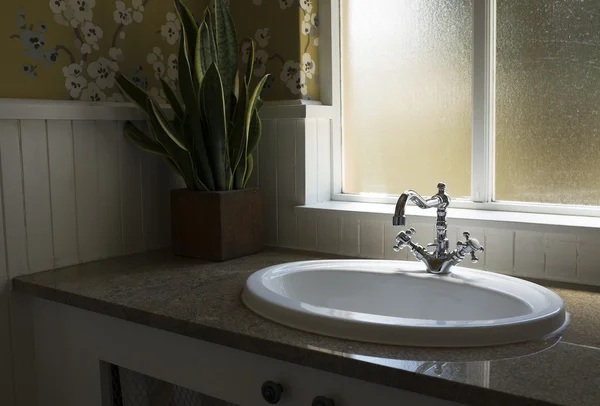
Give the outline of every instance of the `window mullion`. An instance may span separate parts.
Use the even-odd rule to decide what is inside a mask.
[[[472,200],[476,202],[490,202],[494,200],[494,180],[495,96],[495,56],[496,50],[495,25],[496,0],[474,0],[473,55],[473,77],[472,136],[471,190]]]

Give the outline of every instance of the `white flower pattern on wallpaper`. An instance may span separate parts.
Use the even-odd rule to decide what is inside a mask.
[[[45,34],[47,27],[43,22],[36,24],[26,24],[24,11],[20,8],[15,20],[20,32],[9,37],[21,40],[25,55],[35,62],[22,64],[22,71],[34,80],[42,68],[57,62],[61,63],[65,89],[71,99],[102,101],[119,101],[123,99],[116,85],[115,76],[120,64],[125,60],[125,50],[119,42],[126,38],[127,27],[143,21],[148,4],[157,0],[48,0],[48,7],[55,22],[73,31],[75,50],[67,44],[48,45]],[[267,73],[276,73],[267,80],[265,91],[286,89],[288,94],[311,99],[318,83],[318,71],[314,53],[319,41],[317,0],[251,0],[250,7],[274,7],[285,13],[301,13],[300,27],[301,45],[299,60],[284,58],[270,47],[274,33],[271,26],[256,28],[252,37],[256,45],[254,76],[259,77]],[[146,55],[146,69],[141,64],[126,73],[135,83],[148,90],[158,102],[165,102],[166,98],[162,88],[155,80],[162,79],[169,86],[176,90],[178,77],[176,48],[181,34],[181,28],[175,12],[166,12],[158,30],[151,31],[165,42],[165,52],[158,46],[153,46]],[[105,1],[112,5],[110,12],[112,27],[94,22],[94,9],[97,4],[105,6]],[[248,63],[250,44],[242,40],[240,55],[243,62]]]
[[[255,34],[255,39],[258,45],[258,46],[263,48],[267,46],[270,38],[271,36],[271,32],[269,28],[265,28],[261,29],[258,29]]]
[[[292,60],[288,60],[290,61],[285,62],[280,75],[280,79],[284,82],[289,91],[293,94],[300,94],[305,95],[307,94],[306,83],[306,74],[302,71],[299,63]]]
[[[306,75],[304,71],[298,71],[295,76],[286,83],[286,85],[294,95],[295,94],[307,95],[306,79]]]
[[[82,91],[81,96],[81,100],[88,101],[98,102],[106,100],[106,95],[99,87],[96,83],[89,83],[87,87]]]
[[[243,62],[246,64],[247,64],[249,59],[251,48],[251,42],[247,41],[245,41],[242,45],[240,50]]]
[[[160,79],[163,75],[165,71],[164,58],[162,54],[162,50],[158,47],[153,47],[152,53],[148,54],[147,58],[147,62],[152,65],[154,71],[154,75],[156,79]]]
[[[300,2],[300,7],[307,13],[311,13],[312,11],[313,6],[312,5],[312,0],[299,0]]]
[[[167,64],[167,77],[172,81],[176,81],[178,77],[178,59],[177,55],[173,54],[172,54],[168,57]]]
[[[93,17],[93,8],[95,5],[95,0],[50,0],[49,6],[54,15],[54,19],[58,24],[69,27],[77,28],[82,23],[88,21],[92,21]]]
[[[131,24],[133,21],[132,8],[127,8],[123,1],[115,1],[116,9],[113,13],[114,21],[117,23],[125,26]]]
[[[143,21],[146,4],[151,0],[120,0],[114,1],[113,19],[116,24],[107,57],[99,57],[89,60],[100,48],[99,43],[105,36],[105,30],[93,22],[95,0],[50,0],[48,4],[55,21],[59,24],[73,29],[76,52],[71,51],[65,46],[48,47],[45,42],[46,25],[42,22],[35,30],[26,26],[24,10],[20,7],[16,20],[21,32],[10,37],[20,39],[24,47],[25,55],[35,60],[46,61],[47,64],[56,62],[58,56],[65,53],[71,61],[62,68],[65,87],[70,98],[91,101],[125,101],[114,80],[119,69],[119,62],[124,60],[123,49],[117,45],[118,40],[124,39],[126,26]],[[174,53],[169,55],[166,68],[164,62],[164,57],[159,47],[154,47],[147,61],[152,68],[155,78],[163,78],[174,89],[177,81],[177,57]],[[166,22],[161,28],[161,34],[170,46],[178,42],[180,26],[175,14],[169,11],[166,15]],[[138,66],[131,77],[139,85],[146,88],[148,84],[147,78],[142,75],[143,66]],[[24,64],[22,70],[31,78],[37,77],[38,64]],[[164,92],[160,88],[151,92],[160,100],[164,100]],[[80,53],[78,62],[74,53]]]
[[[302,57],[302,61],[301,65],[302,71],[304,71],[306,75],[307,78],[312,79],[316,71],[316,65],[314,61],[309,53],[304,53]]]
[[[135,22],[138,23],[142,22],[143,18],[143,13],[145,10],[144,3],[143,5],[143,0],[132,0],[132,7],[134,11],[133,12],[132,17]]]
[[[95,82],[100,89],[113,88],[115,81],[115,74],[119,69],[117,63],[109,60],[101,56],[97,61],[92,62],[88,64],[87,71],[88,75],[95,80]]]
[[[81,26],[81,30],[83,34],[86,44],[91,47],[95,50],[99,50],[98,42],[103,36],[103,31],[100,27],[96,26],[91,22],[84,22]]]
[[[71,26],[76,27],[80,24],[86,21],[92,21],[93,16],[93,12],[92,10],[96,3],[96,0],[69,0],[69,7],[64,11],[69,11],[69,15],[73,15],[70,20]]]
[[[316,63],[309,50],[311,44],[318,48],[318,27],[319,23],[314,0],[279,0],[279,5],[281,10],[291,9],[293,5],[304,14],[300,26],[300,32],[305,42],[303,47],[301,61],[286,60],[276,53],[269,53],[267,48],[271,37],[271,30],[267,28],[261,28],[256,31],[254,37],[257,48],[255,52],[255,76],[261,76],[270,71],[269,61],[279,61],[281,68],[279,75],[280,79],[291,94],[311,98],[308,92],[308,80],[315,84],[318,80]],[[246,41],[240,48],[240,53],[244,63],[248,63],[250,48],[250,44]],[[271,76],[265,86],[266,91],[272,88],[275,78]],[[262,5],[262,0],[252,1],[257,6]]]
[[[283,82],[287,82],[296,75],[296,74],[300,69],[300,64],[292,60],[290,60],[285,62],[282,69],[280,74],[280,78]]]
[[[83,72],[83,67],[79,64],[74,63],[62,68],[65,79],[65,86],[69,91],[70,97],[75,99],[79,98],[80,94],[87,84],[87,79],[81,75]]]
[[[161,26],[161,34],[167,41],[170,45],[174,45],[178,42],[180,34],[180,23],[175,13],[169,12],[166,16],[166,20],[167,20],[165,24]]]
[[[50,7],[51,11],[55,14],[59,14],[63,12],[66,8],[67,6],[65,0],[50,0]]]
[[[305,34],[305,36],[310,34],[313,26],[312,27],[310,16],[310,14],[306,14],[301,25],[301,31],[304,36]]]
[[[113,60],[118,61],[122,61],[123,59],[123,54],[122,49],[114,47],[111,47],[109,50],[109,55]]]
[[[254,66],[253,75],[256,77],[263,77],[266,73],[268,58],[268,53],[264,49],[260,49],[256,51],[254,61]]]
[[[295,0],[279,0],[280,7],[281,9],[285,9],[291,7],[294,3]]]
[[[65,77],[69,76],[73,76],[77,77],[84,73],[84,70],[81,64],[75,63],[73,63],[69,65],[62,68],[63,73]]]

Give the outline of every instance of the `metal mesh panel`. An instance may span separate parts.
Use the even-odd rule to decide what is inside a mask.
[[[112,406],[238,406],[232,403],[217,399],[207,395],[136,372],[120,367],[114,365],[110,365],[111,389]]]

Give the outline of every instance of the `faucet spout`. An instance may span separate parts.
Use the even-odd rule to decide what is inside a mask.
[[[407,190],[401,194],[396,204],[395,211],[393,217],[393,226],[402,226],[406,224],[405,209],[406,205],[409,200],[416,204],[416,205],[422,209],[437,207],[443,202],[439,195],[435,195],[428,199],[426,199],[413,190]]]

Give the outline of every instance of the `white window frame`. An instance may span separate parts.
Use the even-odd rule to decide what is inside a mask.
[[[495,116],[496,5],[496,0],[474,0],[473,11],[473,79],[472,102],[472,146],[471,167],[479,170],[471,170],[471,199],[453,199],[452,207],[467,209],[546,214],[600,217],[600,206],[572,205],[505,201],[494,200],[495,163],[494,158]],[[341,115],[342,111],[341,86],[342,80],[341,63],[341,51],[340,0],[321,0],[320,11],[321,16],[320,53],[321,95],[324,104],[333,106],[334,114],[332,118],[332,191],[331,200],[336,201],[395,204],[399,195],[375,194],[366,193],[356,194],[342,192],[343,167]]]

